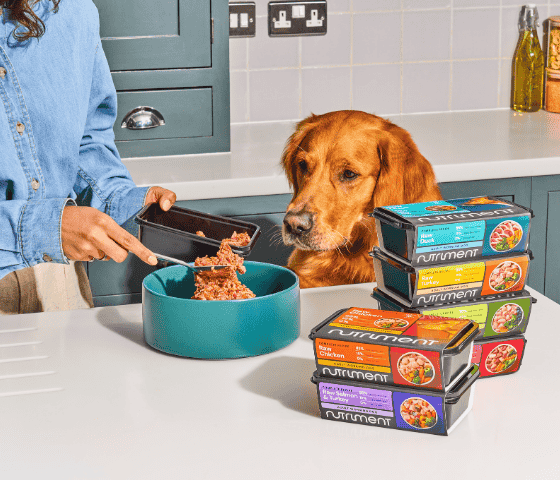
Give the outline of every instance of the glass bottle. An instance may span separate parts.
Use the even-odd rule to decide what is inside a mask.
[[[520,112],[534,112],[542,109],[543,95],[544,69],[544,55],[540,45],[537,32],[538,20],[538,12],[535,4],[528,4],[521,8],[518,25],[520,34],[513,59],[512,72],[512,82],[511,109]]]

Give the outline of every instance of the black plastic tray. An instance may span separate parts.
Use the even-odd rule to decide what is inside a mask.
[[[486,319],[482,322],[478,322],[480,330],[477,338],[481,339],[483,338],[502,337],[514,334],[525,332],[529,319],[532,308],[532,304],[536,303],[537,299],[531,296],[527,290],[516,293],[485,297],[484,299],[472,300],[436,305],[427,307],[425,306],[410,308],[400,303],[398,299],[391,296],[387,293],[382,291],[375,287],[371,296],[378,302],[380,310],[389,310],[410,313],[420,313],[428,315],[447,316],[454,318],[465,318],[474,319],[468,316],[468,311],[482,305],[487,305]],[[518,305],[523,311],[523,316],[515,328],[507,332],[503,333],[495,332],[492,328],[491,323],[496,312],[499,307],[509,303],[513,303]],[[445,309],[449,314],[441,312]],[[466,313],[455,313],[461,311]]]
[[[448,392],[422,391],[413,388],[398,386],[364,384],[364,383],[321,376],[316,371],[310,380],[316,384],[320,410],[322,419],[378,426],[396,429],[413,431],[438,435],[448,435],[456,426],[472,404],[473,386],[480,374],[478,366],[472,365]],[[407,424],[401,416],[400,409],[401,404],[410,398],[420,398],[429,402],[438,412],[437,422],[430,428],[418,428]],[[338,387],[342,393],[340,402],[335,395],[330,398],[326,398],[321,389],[321,384],[335,392]],[[353,406],[359,391],[360,401],[358,406]],[[370,406],[368,402],[377,402],[381,405]]]
[[[139,225],[139,240],[148,248],[154,252],[188,262],[193,262],[197,257],[214,256],[218,250],[223,239],[231,237],[234,232],[241,233],[245,232],[252,238],[247,246],[232,246],[232,252],[245,257],[249,255],[257,240],[260,235],[260,227],[255,224],[239,220],[205,213],[174,206],[169,211],[165,212],[155,202],[143,208],[136,216],[135,220]],[[206,237],[197,236],[196,231],[202,231]]]

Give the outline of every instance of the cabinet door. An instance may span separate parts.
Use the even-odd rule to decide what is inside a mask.
[[[506,200],[512,201],[527,208],[531,208],[531,178],[511,178],[507,179],[499,179],[472,181],[443,183],[439,184],[442,195],[444,199],[448,199],[470,197],[488,195],[500,197]]]
[[[536,272],[538,276],[538,281],[534,281],[530,286],[560,304],[560,180],[560,176],[547,176],[545,177],[532,177],[532,207],[535,214],[531,227],[530,249],[540,254],[534,253],[535,258],[531,264],[531,275]]]
[[[100,29],[103,47],[112,71],[211,67],[211,2],[207,0],[94,0],[100,15]]]

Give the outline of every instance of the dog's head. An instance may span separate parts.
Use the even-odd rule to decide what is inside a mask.
[[[439,195],[431,165],[420,153],[408,133],[403,129],[377,116],[358,111],[337,111],[318,116],[312,115],[298,124],[295,131],[288,140],[282,156],[282,166],[295,193],[284,217],[283,234],[284,242],[303,250],[327,251],[346,245],[351,245],[364,234],[364,229],[373,230],[367,215],[377,206],[417,202],[428,196]]]

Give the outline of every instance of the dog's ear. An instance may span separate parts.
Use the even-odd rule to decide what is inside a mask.
[[[311,114],[311,115],[297,124],[294,132],[288,139],[283,151],[281,159],[281,164],[284,171],[290,184],[293,188],[294,194],[298,193],[299,187],[297,183],[297,167],[296,156],[299,150],[302,148],[301,145],[305,138],[317,124],[318,116]]]
[[[421,202],[441,198],[433,170],[430,164],[421,154],[407,131],[391,123],[387,129],[381,132],[381,137],[378,142],[378,154],[380,162],[380,170],[373,197],[373,207],[381,206]]]

